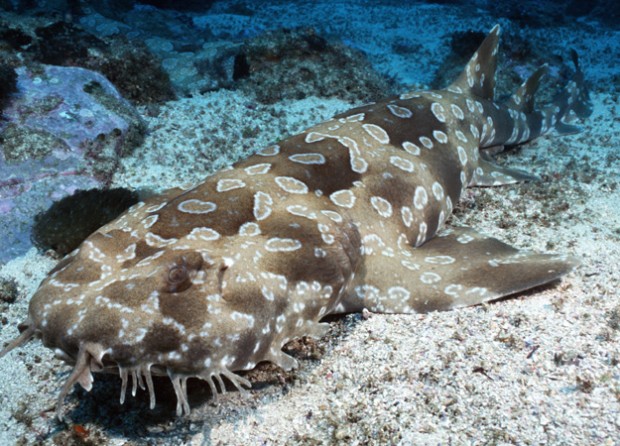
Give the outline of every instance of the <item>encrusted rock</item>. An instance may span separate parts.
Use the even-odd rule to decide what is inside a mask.
[[[105,186],[118,165],[119,160],[142,142],[146,126],[136,111],[101,74],[83,68],[41,65],[33,67],[21,67],[16,70],[18,91],[4,111],[4,120],[0,121],[0,232],[3,236],[0,248],[0,262],[30,247],[29,232],[34,215],[51,204],[51,200],[61,198],[77,189],[86,189]]]

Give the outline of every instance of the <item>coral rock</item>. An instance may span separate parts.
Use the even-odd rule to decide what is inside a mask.
[[[0,249],[0,261],[4,261],[31,246],[28,234],[34,215],[51,204],[53,199],[59,199],[77,189],[86,189],[106,185],[117,166],[120,158],[130,153],[134,147],[141,143],[146,127],[138,114],[105,77],[95,72],[77,67],[41,66],[34,68],[21,67],[16,70],[18,91],[4,113],[4,119],[0,123],[0,232],[4,235]]]

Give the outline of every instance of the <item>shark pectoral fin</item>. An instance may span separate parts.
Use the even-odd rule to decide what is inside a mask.
[[[364,308],[381,313],[421,313],[444,310],[479,304],[524,291],[554,281],[571,270],[577,262],[564,256],[522,252],[498,240],[481,234],[469,228],[460,227],[448,229],[418,248],[407,247],[407,252],[401,246],[394,256],[369,256],[365,261],[364,285],[357,286],[347,302],[349,308]]]
[[[541,179],[534,175],[524,171],[501,166],[481,158],[475,171],[469,186],[497,186],[522,182],[527,181],[538,181]]]
[[[578,264],[576,260],[565,255],[531,253],[519,250],[494,238],[484,235],[466,227],[454,227],[422,246],[426,251],[425,263],[437,256],[447,256],[455,259],[454,264],[458,268],[449,268],[451,264],[447,263],[443,269],[444,275],[451,283],[442,290],[454,299],[450,308],[474,305],[514,294],[555,281],[573,269]]]

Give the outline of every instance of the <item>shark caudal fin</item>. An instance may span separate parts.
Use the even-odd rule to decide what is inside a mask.
[[[464,69],[459,76],[447,89],[449,90],[461,92],[474,96],[493,101],[495,92],[497,60],[500,30],[499,25],[495,25],[468,62]]]
[[[575,73],[565,88],[559,92],[551,103],[546,105],[540,110],[535,109],[535,94],[539,87],[542,77],[548,73],[548,65],[544,64],[533,73],[519,88],[505,104],[508,108],[525,115],[528,125],[529,131],[526,138],[515,132],[515,139],[506,141],[507,146],[515,143],[519,144],[554,130],[561,135],[579,133],[581,128],[567,123],[577,118],[587,118],[592,112],[592,105],[589,98],[589,93],[585,84],[584,75],[579,66],[577,53],[571,49],[571,56],[575,69]],[[518,140],[517,136],[522,136]]]
[[[575,72],[572,78],[564,89],[556,96],[551,104],[543,109],[546,123],[548,118],[549,129],[555,129],[559,135],[563,135],[579,133],[582,128],[568,123],[578,118],[583,119],[589,117],[592,112],[592,104],[589,97],[589,91],[586,86],[584,76],[578,61],[578,56],[575,50],[571,50],[571,57],[575,68]]]
[[[569,84],[567,88],[569,95],[569,110],[575,113],[576,117],[583,119],[589,117],[593,111],[591,102],[589,96],[589,91],[586,86],[584,76],[579,64],[577,52],[573,49],[571,49],[571,58],[575,67],[575,73],[573,76],[572,81],[573,85]]]

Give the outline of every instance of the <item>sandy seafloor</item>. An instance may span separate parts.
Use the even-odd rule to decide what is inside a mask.
[[[55,422],[52,409],[58,392],[70,370],[36,341],[0,360],[0,444],[97,444],[128,445],[159,444],[225,445],[346,444],[461,445],[620,445],[620,187],[620,107],[617,88],[609,80],[619,72],[620,34],[585,21],[565,26],[523,30],[535,44],[557,54],[573,46],[580,54],[586,77],[591,80],[594,114],[582,126],[584,131],[576,136],[540,138],[505,158],[507,164],[526,168],[544,177],[543,182],[489,189],[470,189],[451,223],[469,225],[523,249],[569,253],[582,261],[579,267],[556,284],[492,304],[450,312],[421,315],[350,315],[332,322],[333,332],[319,342],[320,360],[302,360],[300,369],[290,374],[270,372],[271,382],[263,382],[257,373],[256,388],[245,397],[231,391],[214,406],[200,383],[190,387],[193,414],[181,420],[174,417],[174,396],[167,380],[156,381],[158,407],[149,412],[144,393],[119,406],[120,379],[97,376],[94,390],[89,394],[76,388],[67,399],[67,424]],[[207,166],[191,163],[196,140],[201,132],[217,134],[230,143],[229,156],[263,145],[350,107],[341,101],[312,98],[247,109],[251,99],[238,92],[221,91],[167,103],[157,118],[146,118],[151,131],[144,145],[127,159],[115,178],[115,186],[163,188],[204,178]],[[447,34],[453,30],[490,29],[495,19],[445,6],[404,7],[397,2],[379,8],[346,5],[336,8],[333,2],[319,1],[301,6],[283,4],[259,10],[253,20],[268,27],[307,25],[336,34],[367,52],[376,69],[406,84],[425,85],[447,52]],[[9,307],[0,334],[2,344],[17,334],[16,324],[25,318],[28,300],[54,261],[33,251],[0,267],[0,276],[17,279],[21,291],[19,300]],[[407,35],[421,46],[420,54],[392,55],[390,43],[394,35]],[[250,119],[258,121],[262,132],[245,148],[240,147],[238,128]],[[222,17],[222,26],[234,26],[228,18]],[[230,130],[219,129],[225,120]],[[273,109],[284,111],[284,119]]]

